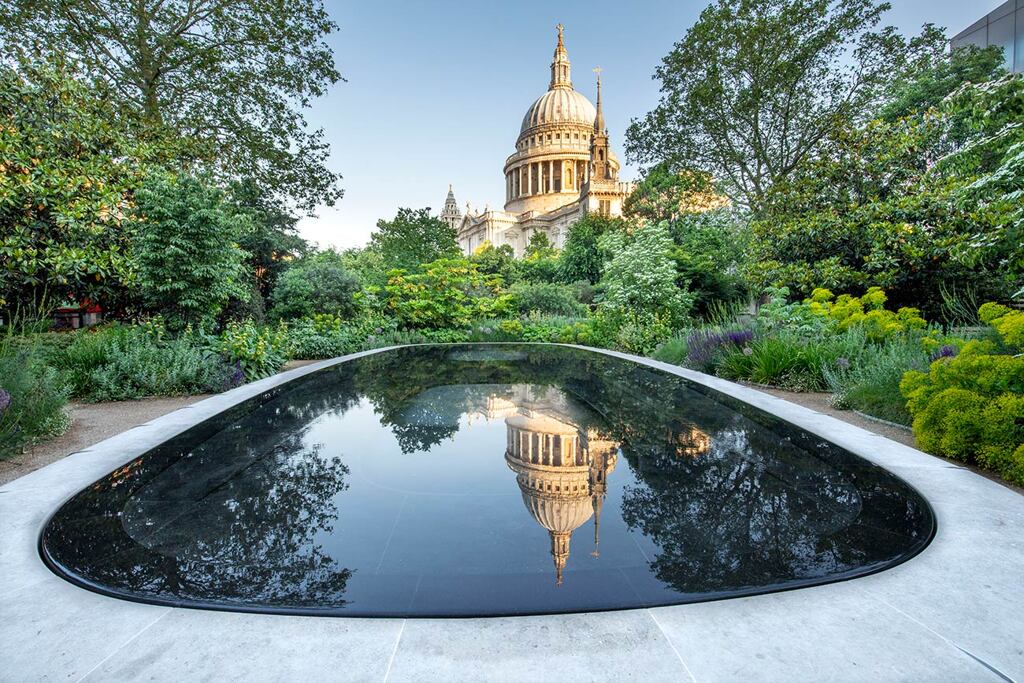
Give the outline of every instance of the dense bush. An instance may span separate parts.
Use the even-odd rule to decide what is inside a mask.
[[[840,359],[833,365],[825,367],[824,377],[833,396],[832,402],[835,407],[842,409],[853,409],[884,420],[910,426],[912,419],[900,390],[900,384],[905,373],[912,369],[920,370],[926,369],[929,361],[929,354],[923,350],[920,340],[911,337],[890,340],[886,343],[866,345],[859,357]],[[944,355],[951,354],[948,346]]]
[[[926,372],[911,370],[903,378],[900,388],[913,419],[914,434],[921,448],[930,452],[977,464],[998,471],[1005,479],[1024,485],[1024,356],[1017,335],[1019,321],[1024,314],[994,305],[985,305],[979,314],[999,332],[1000,342],[975,340],[964,343],[958,354],[939,354]]]
[[[312,316],[318,313],[350,317],[360,311],[357,295],[362,286],[358,277],[346,268],[341,255],[332,251],[326,251],[302,259],[281,274],[271,294],[271,317],[278,319],[292,319]]]
[[[904,335],[913,330],[924,330],[928,323],[921,317],[919,309],[904,307],[895,312],[884,309],[887,298],[881,288],[871,287],[864,296],[858,298],[848,294],[841,295],[837,298],[827,289],[817,288],[812,293],[809,304],[811,311],[822,315],[835,322],[837,329],[841,332],[856,328],[862,328],[869,340],[878,342],[893,336]]]
[[[501,316],[511,310],[511,297],[501,291],[501,277],[484,275],[479,272],[477,265],[465,259],[442,259],[425,265],[421,274],[409,274],[400,270],[392,271],[385,289],[387,312],[394,316],[402,326],[415,329],[466,327],[479,320]]]
[[[523,314],[535,313],[568,316],[581,315],[586,309],[578,302],[578,288],[565,284],[521,282],[510,287],[508,291],[512,296],[513,305]]]
[[[273,328],[261,328],[250,321],[240,322],[231,321],[225,328],[219,338],[217,348],[228,361],[239,366],[248,381],[263,378],[278,372],[284,365],[288,358],[288,340],[287,327],[283,325]]]
[[[154,314],[162,315],[173,329],[182,329],[189,324],[199,326],[208,324],[233,297],[243,298],[249,295],[243,284],[243,261],[247,255],[236,244],[244,231],[251,225],[249,215],[237,212],[226,200],[224,193],[207,178],[191,177],[153,176],[137,194],[138,233],[133,244],[140,288],[144,304]]]
[[[215,349],[212,341],[193,333],[169,336],[159,319],[142,325],[132,326],[115,325],[64,335],[73,341],[50,354],[48,361],[67,383],[73,396],[88,401],[122,400],[164,395],[182,395],[221,391],[229,387],[232,369]]]
[[[15,350],[5,345],[0,350],[0,459],[9,458],[19,453],[24,446],[61,433],[71,424],[64,408],[69,393],[68,387],[56,370],[44,364],[38,356],[24,349]]]

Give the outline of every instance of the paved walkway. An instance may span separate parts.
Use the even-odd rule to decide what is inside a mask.
[[[53,575],[40,561],[35,547],[43,524],[60,502],[92,481],[197,422],[283,382],[337,361],[285,373],[199,402],[121,434],[0,487],[0,680],[299,680],[516,680],[769,681],[1024,681],[1024,497],[977,474],[822,414],[752,389],[652,361],[634,359],[690,379],[761,408],[887,468],[920,490],[934,507],[939,527],[934,542],[917,557],[888,571],[842,583],[775,594],[692,605],[602,613],[519,618],[443,620],[288,617],[167,608],[117,600],[82,590]]]

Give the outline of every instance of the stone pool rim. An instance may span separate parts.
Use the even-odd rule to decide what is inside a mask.
[[[134,449],[105,472],[66,495],[47,516],[38,533],[36,550],[44,565],[57,577],[79,588],[108,598],[166,608],[268,615],[362,619],[466,619],[537,618],[591,613],[618,612],[675,607],[782,593],[850,581],[885,572],[908,562],[927,550],[939,531],[938,515],[925,494],[905,478],[865,454],[835,439],[835,434],[823,433],[740,396],[747,387],[678,366],[614,351],[577,345],[539,342],[458,342],[445,344],[431,343],[388,346],[317,362],[221,393],[182,409],[204,407],[193,421],[180,421],[177,430],[158,439],[145,439],[149,445],[141,450]],[[683,379],[696,390],[731,410],[749,409],[779,420],[814,437],[828,442],[881,470],[916,498],[927,518],[928,532],[924,538],[916,539],[911,550],[895,559],[826,576],[791,581],[782,585],[766,585],[692,595],[683,600],[563,611],[531,611],[443,614],[367,613],[338,611],[333,608],[306,607],[302,608],[239,604],[138,594],[91,581],[67,570],[50,556],[44,542],[45,532],[51,522],[69,502],[90,486],[118,468],[144,455],[150,450],[208,420],[249,401],[268,400],[275,390],[296,380],[362,357],[416,347],[468,347],[530,346],[561,347],[608,356],[654,369]],[[141,427],[158,427],[169,415]]]

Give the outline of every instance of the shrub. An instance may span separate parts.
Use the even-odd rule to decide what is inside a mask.
[[[689,314],[694,302],[694,295],[679,288],[676,283],[676,271],[669,255],[674,246],[665,222],[658,224],[649,224],[637,230],[629,241],[620,233],[609,233],[602,236],[602,244],[614,255],[605,270],[603,279],[606,289],[604,299],[600,305],[603,310],[612,312],[612,319],[618,317],[624,319],[646,313],[648,322],[656,320],[665,325],[674,325],[684,320]],[[623,314],[629,310],[629,317]]]
[[[875,417],[908,426],[913,422],[899,388],[903,375],[909,370],[927,368],[928,357],[916,339],[891,340],[883,345],[872,344],[865,346],[859,357],[843,357],[831,365],[824,367],[824,377],[829,389],[833,394],[833,404],[839,409],[855,409]]]
[[[584,312],[584,307],[577,301],[577,288],[573,286],[548,283],[540,283],[522,282],[514,285],[508,290],[513,298],[513,302],[520,312],[524,314],[534,313],[569,316],[580,315]]]
[[[357,314],[360,309],[356,295],[361,289],[360,279],[343,265],[343,257],[335,252],[327,251],[302,259],[280,275],[271,295],[271,316],[276,319],[292,319],[312,316],[318,313],[336,315],[348,318]]]
[[[907,333],[913,330],[923,330],[928,326],[917,309],[904,307],[895,312],[884,309],[887,298],[883,290],[877,287],[871,287],[864,296],[858,298],[845,293],[834,299],[833,293],[826,289],[819,288],[814,290],[808,302],[811,311],[828,318],[835,323],[837,329],[842,332],[858,327],[863,329],[870,340],[878,342],[893,336]]]
[[[501,280],[498,276],[486,276],[480,273],[476,265],[465,259],[454,258],[438,260],[423,266],[424,273],[411,275],[401,270],[391,271],[385,291],[387,310],[394,315],[402,326],[416,329],[467,328],[476,321],[500,316],[510,310],[511,297],[500,290]]]
[[[142,335],[135,334],[132,343],[118,343],[110,346],[105,363],[91,371],[88,387],[82,394],[82,398],[91,401],[115,401],[154,396],[171,396],[223,391],[238,382],[232,380],[232,370],[212,348],[197,345],[190,337],[184,336],[160,343],[143,341]]]
[[[340,317],[329,314],[316,314],[311,317],[293,321],[288,328],[288,338],[291,357],[310,360],[332,358],[351,353],[361,348],[366,336],[354,326],[344,325]]]
[[[1024,485],[1024,461],[1020,458],[1024,435],[1024,356],[1000,353],[1001,347],[993,341],[972,340],[964,343],[957,356],[940,356],[930,364],[927,372],[911,371],[904,375],[900,388],[913,419],[914,434],[921,448],[927,451],[994,469],[1010,481]],[[996,328],[1005,344],[1009,345],[1015,332],[1015,311],[987,303],[979,312],[982,319]]]
[[[202,326],[211,321],[233,297],[244,298],[249,295],[242,283],[243,261],[247,254],[238,247],[237,241],[252,222],[247,215],[236,212],[225,200],[223,193],[206,179],[185,177],[156,177],[140,190],[137,197],[138,235],[134,243],[139,283],[144,302],[150,311],[163,315],[174,329],[182,329],[189,324]]]
[[[278,372],[287,360],[288,344],[287,327],[282,324],[275,328],[260,328],[250,321],[240,323],[232,321],[228,324],[220,335],[217,346],[219,351],[232,363],[240,364],[246,379],[250,381],[263,378]]]
[[[754,338],[754,333],[750,330],[741,329],[729,330],[700,329],[692,332],[686,337],[687,357],[688,366],[704,372],[714,372],[721,356],[735,349],[746,347]]]
[[[0,459],[9,458],[19,453],[24,446],[64,432],[71,423],[63,408],[68,398],[69,389],[56,370],[44,364],[41,359],[24,349],[15,351],[0,348]]]
[[[676,333],[661,344],[652,354],[652,358],[667,363],[678,365],[682,365],[689,355],[689,347],[687,337],[685,334]]]

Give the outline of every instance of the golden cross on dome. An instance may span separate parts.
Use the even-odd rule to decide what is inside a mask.
[[[601,74],[603,71],[602,67],[598,66],[591,70],[596,74],[599,80]]]

